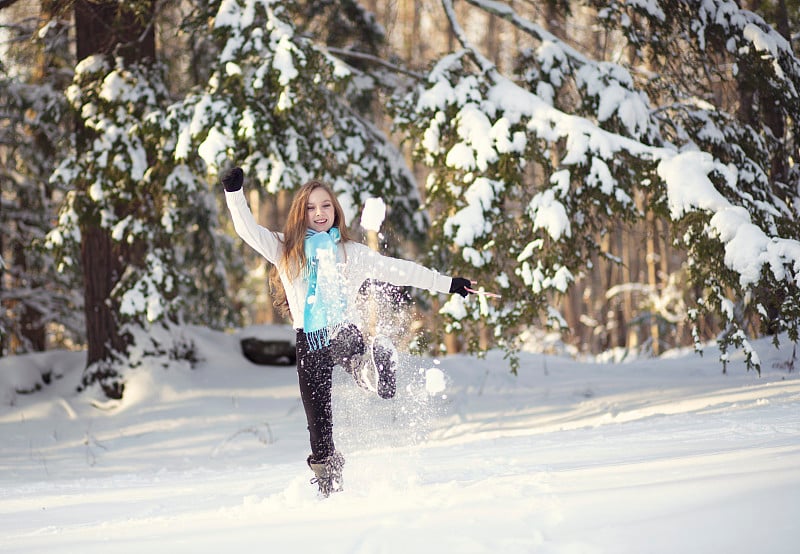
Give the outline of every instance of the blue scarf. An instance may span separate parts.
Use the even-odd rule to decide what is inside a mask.
[[[347,303],[337,265],[338,244],[341,238],[338,228],[333,227],[327,232],[316,232],[311,229],[307,230],[304,247],[308,265],[306,269],[308,285],[304,310],[304,331],[308,339],[309,349],[315,351],[330,345],[330,338],[345,319]]]

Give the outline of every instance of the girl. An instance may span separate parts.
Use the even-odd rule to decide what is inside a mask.
[[[467,296],[471,283],[468,279],[448,277],[409,261],[382,256],[365,246],[350,239],[342,208],[328,184],[313,180],[303,185],[293,199],[283,234],[276,233],[257,224],[248,206],[242,189],[243,171],[237,167],[226,172],[221,179],[236,232],[248,244],[274,265],[271,277],[277,306],[286,308],[296,330],[297,369],[301,396],[307,419],[311,448],[307,462],[315,475],[313,481],[324,496],[341,489],[344,459],[334,446],[332,431],[331,391],[333,367],[339,365],[353,375],[359,385],[378,393],[384,399],[395,395],[393,351],[375,340],[368,348],[348,309],[349,300],[355,297],[363,282],[370,278],[401,286],[414,286],[441,293],[449,292]]]

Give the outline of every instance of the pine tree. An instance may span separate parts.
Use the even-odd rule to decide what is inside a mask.
[[[35,28],[22,24],[15,27],[19,34],[14,40],[32,47],[11,49],[7,66],[1,67],[0,100],[3,123],[0,127],[0,181],[2,188],[0,215],[0,253],[0,267],[3,310],[0,314],[0,355],[44,350],[57,342],[46,337],[59,333],[61,341],[80,344],[83,340],[82,299],[75,286],[76,281],[50,272],[55,262],[42,245],[56,211],[56,197],[63,192],[48,183],[57,150],[64,145],[63,137],[68,135],[67,106],[59,90],[64,81],[64,67],[71,62],[66,53],[67,24],[59,19],[51,2],[43,2],[41,10],[43,24]]]
[[[194,256],[215,247],[215,206],[204,201],[201,184],[191,170],[164,157],[164,142],[175,143],[163,134],[169,97],[162,80],[163,67],[156,63],[152,25],[155,14],[153,2],[85,4],[75,4],[79,60],[67,96],[79,124],[75,144],[53,172],[52,181],[67,191],[57,225],[48,235],[48,244],[59,257],[63,268],[81,272],[84,277],[88,354],[83,386],[99,385],[108,397],[119,398],[124,393],[124,369],[139,364],[143,356],[161,356],[167,361],[194,358],[193,346],[168,331],[184,321],[185,303],[226,296],[219,293],[220,269],[212,256],[205,265],[195,264]],[[205,317],[205,323],[219,326],[220,319]],[[215,299],[210,308],[225,304]]]

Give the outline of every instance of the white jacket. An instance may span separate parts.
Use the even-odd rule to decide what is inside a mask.
[[[354,298],[364,281],[370,278],[400,286],[411,286],[427,289],[434,293],[438,292],[445,293],[449,292],[452,280],[449,276],[441,275],[437,272],[410,261],[380,255],[363,244],[352,241],[338,244],[344,262],[341,266],[348,298]],[[248,206],[243,189],[232,192],[226,192],[226,201],[231,214],[236,232],[243,240],[270,262],[279,267],[279,275],[285,290],[294,327],[302,330],[304,322],[304,306],[307,290],[307,281],[300,277],[291,280],[281,269],[279,263],[283,253],[282,234],[274,232],[258,224]]]

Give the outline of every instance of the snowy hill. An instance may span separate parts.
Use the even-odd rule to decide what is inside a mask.
[[[342,371],[336,374],[334,388],[335,440],[346,458],[344,492],[320,500],[309,481],[307,434],[293,367],[254,366],[241,356],[237,336],[191,329],[203,359],[194,370],[141,367],[131,375],[123,402],[105,402],[88,393],[75,394],[85,354],[57,352],[0,359],[0,551],[11,553],[269,552],[396,553],[414,552],[591,553],[794,553],[800,538],[800,377],[784,368],[792,353],[791,344],[776,351],[768,341],[756,342],[764,374],[747,373],[737,357],[723,376],[714,351],[702,357],[690,352],[620,364],[593,364],[539,354],[523,354],[519,378],[510,374],[500,352],[481,360],[460,355],[437,360],[404,356],[398,379],[398,397],[388,402],[365,395]],[[20,395],[13,390],[33,385],[44,372],[51,382],[36,394]],[[435,386],[439,368],[445,374],[444,391]]]

